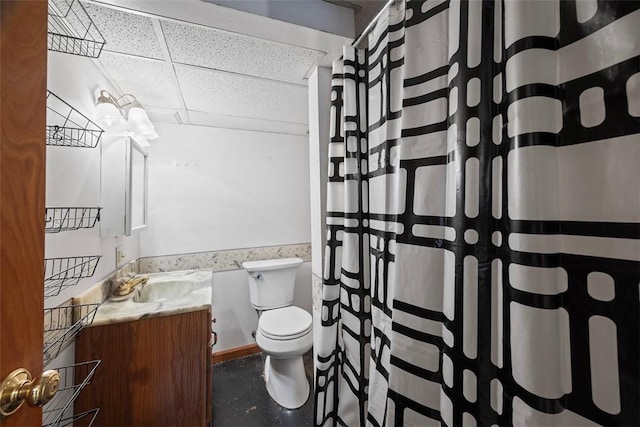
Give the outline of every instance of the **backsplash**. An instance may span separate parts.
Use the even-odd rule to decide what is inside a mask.
[[[138,263],[139,273],[143,274],[184,270],[211,268],[213,272],[240,269],[236,263],[247,261],[296,257],[300,258],[307,262],[311,260],[311,248],[310,243],[274,246],[226,250],[180,254],[175,255],[139,258]]]
[[[193,253],[165,256],[140,258],[131,262],[103,279],[85,291],[73,298],[73,304],[82,304],[101,303],[109,299],[112,293],[114,284],[118,278],[130,274],[146,274],[185,270],[210,269],[214,272],[219,271],[235,270],[239,269],[237,262],[296,257],[300,258],[307,262],[311,261],[311,250],[310,243],[239,249]]]

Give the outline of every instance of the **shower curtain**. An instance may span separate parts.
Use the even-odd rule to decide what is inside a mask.
[[[640,193],[640,17],[639,2],[583,0],[507,1],[399,1],[389,8],[370,35],[367,49],[345,47],[343,59],[334,63],[331,99],[331,131],[321,338],[316,344],[315,426],[556,426],[639,425]]]

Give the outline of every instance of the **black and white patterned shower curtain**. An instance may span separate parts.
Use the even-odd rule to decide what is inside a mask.
[[[640,295],[640,14],[638,1],[567,0],[521,1],[435,1],[398,1],[377,24],[364,51],[345,46],[344,58],[334,64],[327,223],[321,340],[317,344],[315,425],[322,426],[554,426],[639,425]]]

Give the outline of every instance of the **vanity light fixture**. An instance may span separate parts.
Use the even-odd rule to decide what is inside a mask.
[[[125,131],[137,141],[143,140],[148,146],[148,140],[158,139],[158,135],[146,112],[140,103],[132,94],[125,94],[116,99],[107,90],[101,90],[96,103],[96,120],[97,124],[107,130],[118,131]],[[131,100],[126,100],[128,96]]]

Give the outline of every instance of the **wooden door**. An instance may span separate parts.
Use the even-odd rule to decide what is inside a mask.
[[[27,368],[35,377],[42,372],[43,361],[44,249],[45,141],[47,33],[47,0],[0,0],[0,380],[17,368]],[[16,413],[0,421],[2,427],[41,425],[42,410],[24,405]]]

